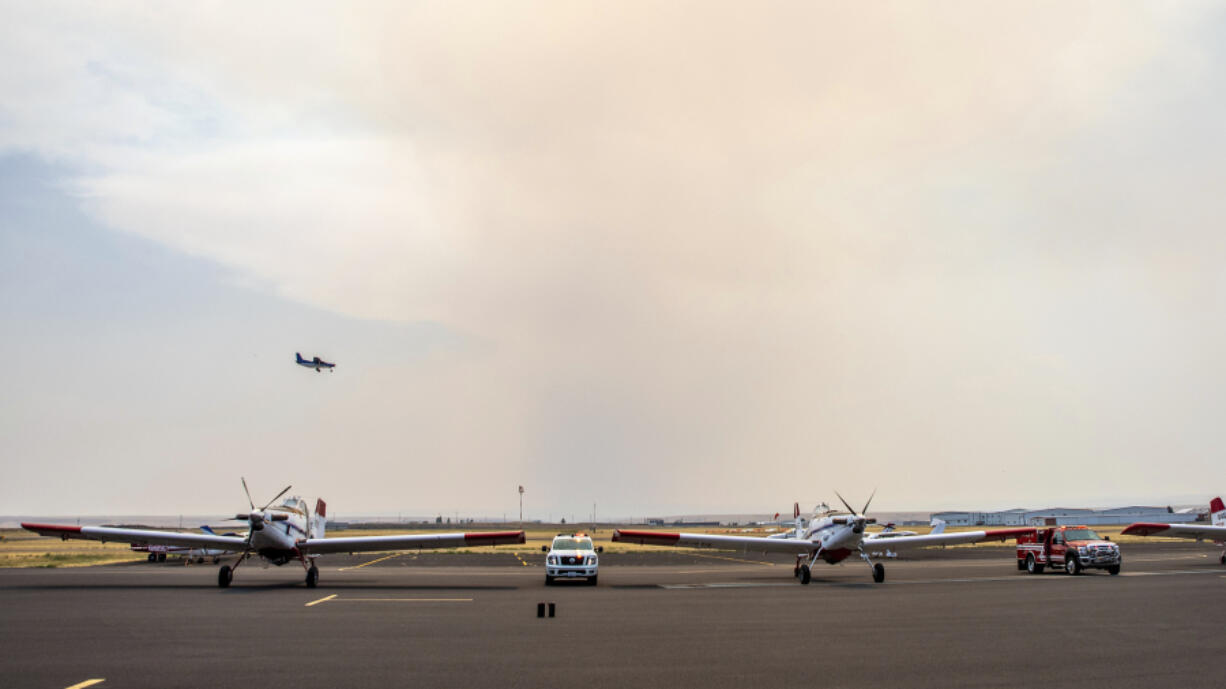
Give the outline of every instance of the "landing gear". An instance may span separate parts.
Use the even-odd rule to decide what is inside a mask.
[[[1075,555],[1066,555],[1065,568],[1066,572],[1070,575],[1078,575],[1081,573],[1082,569],[1078,559]]]
[[[1220,564],[1225,565],[1226,565],[1226,552],[1224,552],[1221,557],[1220,560]]]
[[[803,586],[809,584],[811,579],[811,572],[809,564],[803,564],[799,566],[800,574],[800,582]]]
[[[309,588],[316,588],[318,581],[319,572],[316,566],[312,565],[307,571],[306,576],[306,586]]]
[[[863,560],[871,566],[873,579],[875,583],[883,583],[885,576],[884,566],[879,563],[873,563],[871,559],[867,553],[861,551],[860,555]]]
[[[218,580],[218,586],[222,588],[226,588],[230,586],[233,578],[233,571],[229,565],[224,565],[219,569]]]

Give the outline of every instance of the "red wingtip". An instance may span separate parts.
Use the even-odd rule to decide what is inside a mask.
[[[1224,510],[1226,510],[1226,505],[1223,501],[1221,497],[1216,497],[1211,500],[1210,505],[1210,510],[1211,514],[1215,514]]]

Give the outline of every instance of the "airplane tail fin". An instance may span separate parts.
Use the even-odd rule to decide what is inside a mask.
[[[1214,497],[1210,504],[1211,522],[1214,526],[1226,526],[1226,506],[1221,497]]]
[[[937,518],[933,518],[931,522],[933,528],[930,532],[930,534],[940,534],[944,532],[946,526],[946,522]]]
[[[303,359],[303,358],[299,352],[296,352],[296,359],[297,363],[307,363],[307,360]]]
[[[317,500],[311,530],[310,538],[324,538],[326,526],[326,502],[321,498]]]
[[[210,535],[217,535],[208,525],[199,526],[200,530]]]

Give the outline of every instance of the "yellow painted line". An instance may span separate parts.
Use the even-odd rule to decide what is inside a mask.
[[[345,571],[365,567],[380,562],[405,555],[406,553],[396,553],[351,567],[338,568],[338,571]]]
[[[333,594],[311,602],[305,604],[305,607],[310,607],[326,601],[331,600],[337,598],[337,594]]]
[[[513,553],[518,560],[520,561],[523,566],[529,566],[529,563],[522,558],[518,553]]]
[[[340,603],[359,602],[366,603],[370,602],[379,603],[471,603],[473,598],[337,598],[336,602]]]
[[[82,689],[101,683],[105,681],[104,679],[90,679],[66,688],[69,689]]]
[[[763,565],[768,566],[775,566],[775,563],[763,561],[754,561],[736,558],[703,554],[701,553],[688,553],[697,557],[702,557],[729,561]]]

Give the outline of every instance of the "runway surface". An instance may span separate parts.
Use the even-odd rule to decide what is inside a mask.
[[[65,688],[102,678],[97,687],[190,687],[231,684],[306,687],[785,687],[1013,687],[1051,681],[1109,687],[1216,687],[1226,613],[1226,571],[1212,546],[1174,542],[1126,547],[1122,576],[1018,573],[1009,551],[926,553],[922,560],[886,561],[887,582],[875,585],[863,561],[818,567],[812,584],[803,587],[792,578],[790,560],[711,551],[698,554],[604,556],[599,586],[544,586],[539,557],[524,564],[513,555],[406,555],[322,558],[320,587],[304,588],[301,567],[242,566],[231,589],[217,589],[215,565],[134,564],[58,570],[0,569],[0,686]],[[555,602],[557,618],[536,618],[537,602]]]

